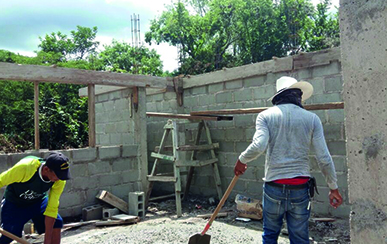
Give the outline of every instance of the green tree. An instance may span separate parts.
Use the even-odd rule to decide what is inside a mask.
[[[162,67],[162,62],[160,59],[160,55],[157,54],[155,50],[150,50],[144,47],[132,47],[128,44],[124,42],[119,42],[114,39],[111,45],[106,45],[104,50],[99,55],[100,58],[105,70],[117,72],[126,73],[160,76],[163,74]]]
[[[307,50],[310,51],[314,51],[333,47],[341,45],[340,44],[339,18],[338,9],[334,15],[328,13],[329,8],[331,5],[330,0],[324,0],[324,2],[317,4],[317,10],[315,16],[313,17],[314,23],[308,41],[309,46]]]
[[[75,54],[77,59],[82,59],[84,58],[86,54],[95,54],[99,44],[99,42],[95,41],[96,35],[98,30],[96,26],[92,28],[84,27],[78,25],[77,27],[77,31],[71,31],[73,47],[72,53]]]

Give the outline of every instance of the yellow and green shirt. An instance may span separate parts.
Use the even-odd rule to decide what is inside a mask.
[[[47,197],[47,193],[49,190],[48,200],[48,204],[44,215],[54,218],[57,218],[59,203],[59,199],[64,189],[66,181],[46,182],[42,180],[39,174],[39,168],[42,163],[42,159],[33,156],[29,156],[22,159],[10,169],[0,174],[0,187],[7,186],[5,193],[5,199],[18,205],[27,206],[35,203]]]

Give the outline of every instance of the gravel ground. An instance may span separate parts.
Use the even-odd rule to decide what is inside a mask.
[[[64,231],[62,234],[62,244],[123,244],[127,243],[136,244],[164,244],[187,243],[191,236],[202,231],[208,220],[196,217],[199,214],[203,214],[212,213],[217,205],[211,205],[204,199],[193,198],[183,204],[183,217],[177,218],[175,214],[175,204],[173,200],[150,204],[145,219],[136,224],[122,226],[100,227],[96,227],[92,225],[85,226]],[[221,211],[229,213],[227,217],[216,219],[213,223],[207,234],[211,235],[211,244],[234,244],[238,243],[253,244],[257,244],[262,243],[262,220],[253,220],[249,222],[244,222],[236,221],[237,214],[234,202],[228,201]],[[338,219],[334,222],[310,222],[310,231],[311,243],[349,244],[349,226],[348,219]],[[278,244],[286,244],[290,243],[285,228],[279,238]],[[42,243],[43,237],[42,237],[32,243]]]

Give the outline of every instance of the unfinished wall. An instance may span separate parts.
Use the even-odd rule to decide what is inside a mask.
[[[189,113],[192,111],[247,108],[271,106],[267,99],[275,93],[275,83],[277,78],[286,75],[310,82],[314,87],[314,95],[305,103],[310,104],[316,104],[342,101],[342,85],[340,55],[340,49],[336,48],[328,50],[273,60],[186,78],[184,78],[184,107],[179,107],[176,103],[176,94],[171,92],[148,95],[147,100],[147,112],[156,112]],[[344,135],[344,110],[328,110],[326,111],[314,111],[323,122],[327,143],[334,160],[338,176],[338,183],[344,198],[344,205],[336,210],[329,206],[327,194],[329,190],[322,175],[319,171],[315,157],[311,153],[311,169],[318,182],[320,194],[315,199],[313,208],[315,213],[319,213],[324,215],[349,216],[349,209],[347,193],[347,170],[345,157],[346,153]],[[227,121],[209,122],[213,141],[220,143],[220,148],[216,152],[219,162],[222,187],[224,191],[233,177],[233,168],[236,160],[240,153],[245,150],[251,141],[255,130],[256,113],[246,115],[235,115],[233,121]],[[236,185],[231,196],[235,196],[238,193],[261,199],[264,170],[264,154],[256,160],[250,163],[248,169]],[[211,166],[196,169],[191,192],[195,194],[216,196]],[[168,119],[152,118],[147,118],[148,132],[148,147],[150,152],[160,143],[163,131],[162,127]],[[196,125],[186,125],[184,129],[186,144],[192,143],[196,132]],[[157,184],[155,189],[160,191],[173,190],[173,184]],[[149,157],[149,167],[153,164],[153,160]],[[170,171],[166,166],[160,170]]]
[[[143,189],[139,171],[141,162],[138,157],[139,146],[135,145],[127,145],[125,146],[120,146],[102,147],[81,149],[65,150],[59,151],[68,156],[72,163],[70,170],[72,179],[68,181],[60,200],[60,206],[59,213],[64,217],[75,216],[79,216],[83,207],[92,205],[99,202],[95,197],[100,190],[106,190],[127,201],[129,192]],[[33,155],[39,157],[45,157],[49,152],[33,151],[29,153],[0,155],[0,171],[2,172],[13,166],[22,158],[28,155]],[[0,190],[1,198],[4,192],[5,187]]]
[[[347,159],[349,168],[349,198],[352,208],[350,220],[351,228],[351,243],[387,243],[387,190],[386,186],[387,164],[387,150],[386,145],[387,137],[387,97],[387,84],[386,80],[387,74],[387,2],[383,0],[340,0],[340,21],[344,86],[344,94],[346,118]]]

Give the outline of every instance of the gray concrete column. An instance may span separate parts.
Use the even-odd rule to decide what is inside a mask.
[[[360,244],[369,243],[387,243],[387,155],[387,49],[387,0],[340,0],[340,21],[342,56],[342,69],[344,84],[343,96],[345,103],[345,115],[347,158],[349,170],[349,199],[351,206],[350,222],[351,228],[351,242]]]

